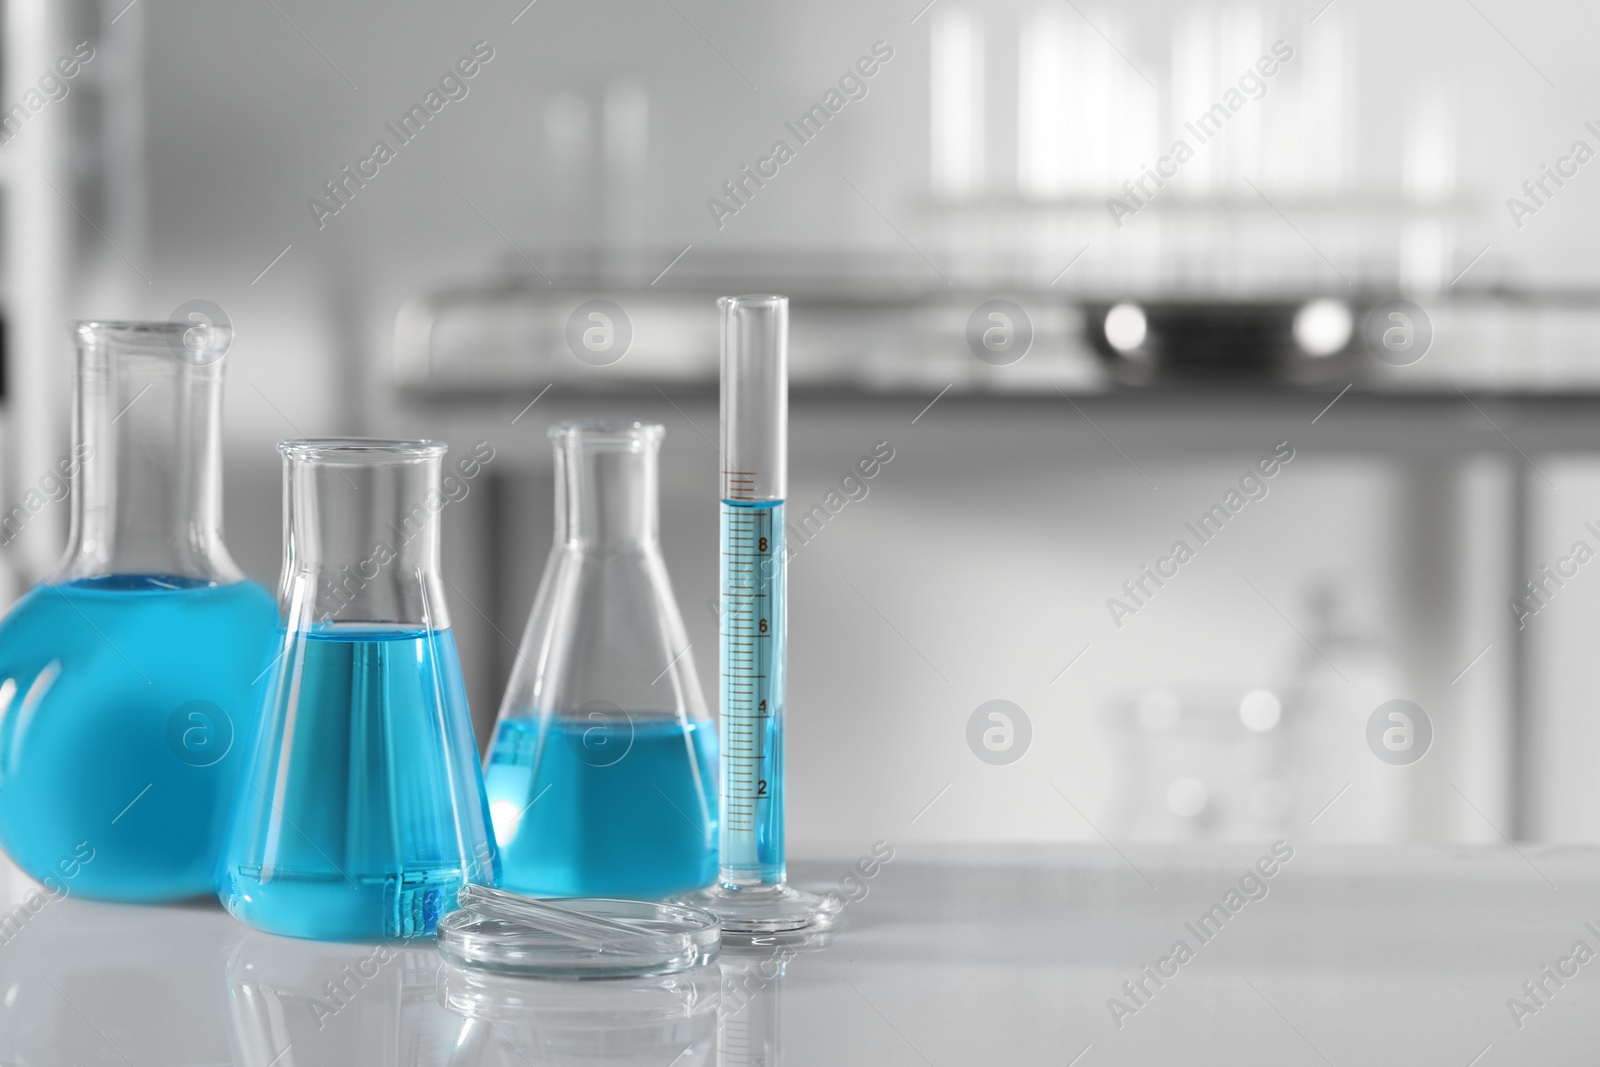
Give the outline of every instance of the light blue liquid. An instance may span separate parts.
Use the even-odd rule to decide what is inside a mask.
[[[505,887],[521,892],[549,896],[616,896],[653,900],[707,885],[716,877],[716,735],[710,722],[681,723],[675,715],[663,712],[598,723],[575,716],[551,716],[541,745],[538,719],[504,719],[499,725],[486,770],[486,784],[503,862]]]
[[[0,845],[25,872],[52,887],[64,883],[73,895],[125,901],[171,900],[211,893],[228,817],[257,719],[258,686],[251,686],[268,661],[278,614],[272,597],[254,581],[215,586],[167,576],[108,576],[30,590],[0,624]],[[79,865],[73,855],[94,857]]]
[[[413,937],[430,933],[441,916],[454,908],[456,893],[466,879],[495,885],[500,868],[488,833],[487,808],[455,643],[449,630],[332,626],[280,638],[286,651],[273,673],[258,746],[244,786],[219,891],[225,905],[237,918],[273,933],[328,940]]]
[[[720,648],[722,837],[720,842],[722,879],[740,884],[776,884],[785,881],[784,768],[784,706],[786,663],[786,563],[783,501],[751,503],[723,500],[721,513],[722,613]]]

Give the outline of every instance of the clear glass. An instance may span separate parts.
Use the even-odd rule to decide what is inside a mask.
[[[761,953],[726,954],[719,959],[720,991],[716,1047],[718,1067],[762,1067],[784,1063],[783,1048],[784,985],[790,953],[768,951]]]
[[[460,910],[444,918],[437,931],[439,952],[457,965],[522,976],[565,979],[638,977],[691,970],[715,961],[720,951],[720,926],[709,912],[676,904],[605,898],[564,898],[561,905],[489,889],[474,900],[464,890]]]
[[[784,805],[787,582],[784,506],[787,478],[787,297],[758,295],[721,298],[721,584],[720,731],[723,741],[720,787],[723,816],[719,844],[718,883],[683,900],[719,915],[726,935],[818,932],[832,926],[839,908],[824,897],[790,888],[786,882]]]
[[[725,816],[720,841],[720,882],[732,886],[776,885],[785,881],[783,725],[787,631],[784,505],[787,475],[787,299],[779,295],[722,297],[721,445],[723,458],[721,519],[722,611],[721,715],[724,746],[721,788]]]
[[[729,1067],[734,1061],[717,1059],[716,1034],[722,975],[716,962],[668,974],[639,978],[609,978],[598,981],[537,981],[446,961],[439,970],[437,998],[446,1008],[469,1021],[449,1063],[487,1067],[691,1067]],[[636,908],[655,909],[664,906],[634,902]]]
[[[446,449],[441,443],[336,439],[284,442],[284,561],[279,591],[280,651],[268,674],[258,739],[240,796],[219,891],[230,913],[261,929],[292,936],[339,940],[420,936],[431,932],[467,881],[497,883],[500,863],[488,830],[487,803],[439,570],[440,463]]]
[[[787,493],[787,343],[788,299],[777,295],[721,297],[721,358],[720,431],[722,460],[722,499],[749,502],[783,501]]]
[[[277,614],[267,590],[242,576],[222,541],[220,420],[225,342],[199,354],[183,346],[183,326],[153,323],[81,323],[76,326],[77,365],[72,449],[45,488],[71,481],[70,540],[58,570],[22,598],[0,625],[0,845],[26,873],[50,886],[70,875],[73,893],[105,899],[158,902],[211,893],[227,820],[256,720],[255,682],[270,655]]]
[[[491,813],[504,860],[506,887],[534,895],[658,898],[707,884],[715,875],[717,743],[659,544],[657,461],[663,427],[630,422],[569,422],[552,428],[556,472],[555,539],[500,713],[485,770]]]

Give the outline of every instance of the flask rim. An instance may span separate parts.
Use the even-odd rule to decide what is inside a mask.
[[[396,439],[353,437],[283,439],[277,443],[278,451],[287,459],[328,464],[377,465],[430,461],[443,456],[449,448],[445,442],[427,439]]]
[[[788,296],[776,294],[746,294],[734,296],[723,296],[719,298],[718,303],[719,308],[725,310],[732,308],[757,307],[775,307],[787,304]]]
[[[113,344],[120,350],[145,351],[157,354],[183,350],[185,334],[196,325],[189,322],[118,320],[80,320],[73,323],[70,333],[83,346]],[[232,327],[224,324],[209,324],[208,328],[216,338],[212,347],[226,348],[226,341],[232,339]]]
[[[662,424],[628,419],[585,418],[561,422],[549,427],[548,438],[557,444],[580,443],[587,445],[620,445],[631,446],[660,443],[666,430]]]

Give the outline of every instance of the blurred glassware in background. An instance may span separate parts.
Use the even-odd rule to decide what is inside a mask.
[[[1197,686],[1143,691],[1131,704],[1114,710],[1110,724],[1115,778],[1106,815],[1107,833],[1142,840],[1243,839],[1282,833],[1290,820],[1290,788],[1282,773],[1287,748],[1281,724],[1282,704],[1272,690]]]
[[[491,837],[480,766],[439,570],[440,462],[447,448],[439,442],[328,439],[281,442],[284,468],[284,562],[278,597],[282,614],[279,657],[270,665],[260,729],[239,798],[219,893],[231,913],[256,927],[291,936],[331,939],[414,937],[430,933],[466,881],[497,885],[501,865]]]
[[[268,659],[275,617],[270,595],[238,570],[222,541],[220,398],[228,336],[210,334],[207,346],[185,347],[184,326],[158,323],[79,323],[75,332],[78,351],[69,545],[58,570],[24,597],[0,625],[0,845],[33,878],[48,882],[74,869],[73,889],[86,896],[136,901],[171,900],[212,893],[218,856],[256,714],[252,683]]]
[[[1405,840],[1413,834],[1410,785],[1414,776],[1381,760],[1368,746],[1367,721],[1376,708],[1406,692],[1400,661],[1361,612],[1349,584],[1325,578],[1311,585],[1305,597],[1306,641],[1284,689],[1289,745],[1282,771],[1294,787],[1291,831],[1302,831],[1315,819],[1318,839],[1370,842]]]
[[[1305,647],[1278,684],[1267,688],[1203,685],[1148,689],[1112,712],[1109,722],[1115,772],[1105,822],[1109,835],[1144,840],[1245,839],[1305,833],[1315,821],[1319,839],[1377,842],[1404,839],[1409,828],[1403,777],[1374,757],[1366,742],[1366,720],[1374,709],[1397,694],[1402,677],[1393,655],[1379,639],[1352,626],[1334,583],[1320,582],[1311,589]]]
[[[1303,27],[1258,4],[1200,9],[1120,27],[1097,16],[1094,26],[1064,3],[930,10],[928,174],[886,174],[884,193],[906,202],[906,239],[920,251],[739,248],[652,248],[617,241],[616,219],[640,210],[636,200],[600,205],[595,224],[554,234],[543,254],[564,268],[556,288],[517,264],[480,281],[428,287],[406,303],[396,320],[395,373],[403,388],[456,392],[563,383],[589,390],[647,389],[653,381],[708,382],[715,372],[697,303],[738,277],[751,287],[797,294],[793,381],[800,388],[1035,392],[1209,380],[1400,387],[1402,379],[1364,353],[1353,328],[1373,307],[1398,295],[1428,301],[1440,355],[1404,375],[1404,385],[1534,387],[1592,384],[1594,369],[1581,353],[1600,336],[1600,317],[1580,294],[1512,288],[1492,278],[1485,201],[1459,186],[1459,91],[1448,78],[1428,74],[1362,114],[1355,15],[1337,6]],[[1036,344],[1027,362],[1002,374],[971,361],[959,333],[972,304],[1005,290],[1035,318]],[[623,300],[633,326],[630,359],[601,377],[571,355],[562,331],[574,307],[599,296]],[[590,104],[566,92],[547,107],[549,165],[588,205],[561,218],[587,218],[601,183],[588,148]],[[647,105],[621,82],[606,92],[605,184],[635,188],[639,157],[612,151],[612,129],[635,129]],[[1119,308],[1145,324],[1135,334],[1109,329]],[[1128,44],[1119,56],[1101,30]]]
[[[535,895],[658,898],[706,885],[716,874],[718,748],[659,543],[658,454],[664,430],[659,425],[620,421],[579,421],[560,424],[549,431],[555,454],[555,540],[520,647],[487,758],[486,783],[508,888]]]
[[[637,191],[643,156],[614,147],[623,130],[643,146],[650,101],[637,85],[613,82],[601,104],[567,90],[550,97],[545,110],[545,155],[557,210],[544,231],[543,259],[562,267],[556,290],[517,260],[480,282],[430,287],[407,303],[396,321],[396,374],[403,385],[459,390],[558,381],[588,389],[647,388],[660,376],[705,382],[715,373],[696,304],[730,285],[794,293],[798,315],[792,372],[796,386],[1030,391],[1154,383],[1178,369],[1191,381],[1216,375],[1306,384],[1367,378],[1345,321],[1394,296],[1473,301],[1488,265],[1453,289],[1489,227],[1482,205],[1458,189],[1458,97],[1451,82],[1431,75],[1364,116],[1358,98],[1357,16],[1337,5],[1309,24],[1263,4],[1190,7],[1140,19],[1118,12],[1082,13],[1060,0],[1033,3],[938,6],[928,12],[927,171],[885,169],[868,195],[906,230],[899,255],[799,241],[798,248],[646,248],[627,238],[624,222],[641,215]],[[1027,363],[1000,376],[968,359],[959,331],[972,305],[1001,291],[1035,317],[1039,343]],[[574,306],[597,296],[621,300],[634,324],[630,360],[600,378],[569,356],[562,328]],[[1125,306],[1148,313],[1148,333],[1126,345],[1101,333],[1105,309]],[[603,116],[605,152],[594,151],[594,115]],[[674,159],[657,143],[652,162]]]
[[[1457,197],[1456,97],[1450,86],[1430,81],[1403,104],[1404,128],[1385,132],[1403,140],[1400,179],[1357,155],[1373,136],[1361,135],[1356,16],[1338,7],[1305,24],[1258,4],[1192,7],[1130,24],[1113,12],[1083,14],[1068,3],[1046,2],[1019,7],[941,6],[930,13],[928,222],[935,258],[957,284],[1024,284],[1050,277],[1085,295],[1224,299],[1370,289],[1432,295],[1452,277],[1464,230],[1482,230]],[[1062,270],[1085,251],[1093,255],[1091,269]]]

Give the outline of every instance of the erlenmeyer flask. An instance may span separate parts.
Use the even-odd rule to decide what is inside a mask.
[[[657,898],[702,886],[716,876],[717,744],[659,545],[657,460],[663,427],[632,422],[580,421],[552,427],[555,456],[555,539],[503,704],[488,759],[486,782],[508,888],[540,895]]]
[[[243,577],[224,547],[221,528],[221,391],[227,336],[214,326],[207,345],[186,349],[183,323],[79,323],[73,450],[59,470],[73,474],[69,546],[57,571],[20,600],[0,626],[0,843],[22,870],[50,886],[73,871],[72,892],[104,899],[151,901],[209,894],[247,743],[255,730],[254,681],[268,661],[276,614],[268,591]],[[2,521],[27,521],[21,507]]]
[[[261,929],[293,936],[339,940],[424,935],[452,908],[463,881],[496,884],[500,867],[489,832],[481,772],[439,571],[440,462],[446,448],[437,442],[338,439],[281,442],[285,477],[284,562],[278,597],[283,619],[279,655],[269,671],[257,744],[247,766],[225,859],[220,894],[230,913]]]

